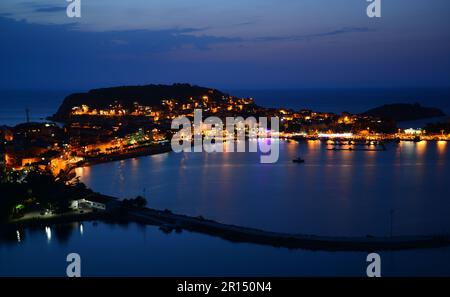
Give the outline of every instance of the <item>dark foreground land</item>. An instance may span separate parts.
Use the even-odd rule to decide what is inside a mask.
[[[163,211],[148,208],[124,207],[122,202],[117,201],[116,211],[106,212],[91,212],[82,214],[77,213],[55,216],[50,218],[17,220],[3,227],[4,230],[8,230],[31,226],[40,226],[78,221],[104,220],[122,222],[131,222],[159,226],[162,231],[169,233],[173,231],[180,232],[184,230],[206,234],[234,242],[253,243],[293,249],[301,249],[335,251],[362,251],[385,250],[397,250],[441,247],[450,245],[450,235],[427,236],[389,237],[333,237],[272,232],[250,228],[225,224],[203,218],[174,214],[167,210]]]

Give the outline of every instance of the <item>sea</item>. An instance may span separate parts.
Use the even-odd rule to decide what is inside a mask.
[[[87,186],[98,192],[122,198],[130,198],[141,194],[147,199],[149,207],[170,210],[176,213],[203,217],[221,222],[280,232],[334,236],[402,236],[450,234],[450,206],[448,177],[450,173],[450,145],[446,142],[406,142],[388,144],[385,152],[361,151],[328,151],[326,142],[314,141],[279,141],[280,157],[275,164],[260,164],[260,153],[169,153],[125,160],[76,169],[76,173]],[[368,252],[334,252],[300,249],[291,249],[245,243],[235,243],[213,236],[186,231],[167,234],[155,227],[136,224],[112,224],[98,221],[46,226],[42,228],[22,229],[0,239],[0,276],[65,276],[67,264],[66,257],[69,253],[78,253],[82,260],[82,275],[88,276],[366,276]],[[371,251],[380,253],[382,276],[450,276],[450,247],[396,251]],[[260,105],[273,106],[278,102],[287,107],[323,110],[360,112],[383,103],[397,102],[407,94],[389,100],[394,93],[389,92],[384,99],[355,105],[333,96],[328,89],[315,104],[313,99],[294,102],[295,94],[290,92],[236,92],[238,96],[254,97]],[[54,112],[67,93],[54,91],[50,93],[22,94],[1,101],[0,124],[15,125],[25,117],[24,109],[29,108],[32,119],[38,120]],[[439,92],[426,99],[410,90],[412,101],[446,109],[447,100],[437,100]],[[304,164],[296,164],[291,161],[299,155],[306,160]],[[326,95],[335,100],[330,103],[325,100]],[[277,94],[281,100],[272,99]]]

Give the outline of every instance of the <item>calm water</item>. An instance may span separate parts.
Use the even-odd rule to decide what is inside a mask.
[[[38,122],[43,121],[49,116],[54,115],[66,96],[72,93],[72,91],[59,91],[55,90],[51,91],[47,90],[0,90],[0,126],[4,125],[13,126],[26,121],[26,109],[30,110],[29,111],[30,120]]]
[[[11,242],[0,242],[0,276],[65,276],[66,264],[66,256],[74,251],[81,255],[82,275],[87,276],[365,276],[367,253],[353,253],[292,250],[247,244],[232,243],[216,238],[184,231],[180,234],[164,234],[155,227],[132,224],[125,226],[104,224],[82,223],[83,232],[80,232],[80,224],[75,224],[62,227],[51,227],[51,231],[46,233],[44,229],[21,232],[21,242],[17,243],[16,234],[12,235]],[[401,275],[422,276],[450,275],[450,249],[431,249],[424,251],[381,252],[383,276]]]
[[[280,161],[275,164],[259,164],[259,155],[247,153],[225,154],[164,154],[77,169],[82,180],[96,191],[124,198],[145,195],[151,207],[192,215],[200,215],[223,222],[278,231],[330,235],[389,235],[392,218],[393,235],[450,233],[450,184],[447,179],[450,174],[450,148],[448,143],[412,143],[390,144],[387,152],[337,152],[327,151],[324,143],[310,141],[301,143],[280,142]],[[219,276],[223,275],[292,276],[337,276],[346,275],[365,276],[367,253],[292,250],[248,244],[236,244],[214,237],[185,231],[180,234],[164,234],[155,227],[132,224],[126,225],[115,225],[88,222],[81,225],[51,226],[47,229],[19,230],[0,240],[0,276],[65,275],[66,255],[75,251],[82,256],[82,274],[93,276],[121,275],[152,276]],[[382,253],[382,274],[387,275],[450,275],[450,248],[432,249]],[[46,95],[6,101],[3,95],[0,124],[20,123],[24,107],[40,111],[43,117],[53,113],[64,95],[54,94],[54,98]],[[290,161],[299,155],[306,159],[306,164],[296,165]]]
[[[390,144],[387,152],[365,152],[327,151],[325,142],[311,141],[301,143],[280,141],[280,160],[274,164],[260,164],[258,153],[190,153],[178,154],[172,153],[99,165],[89,168],[80,168],[76,172],[86,184],[99,192],[124,198],[145,194],[150,206],[159,209],[170,209],[176,212],[196,216],[200,215],[223,222],[277,231],[331,235],[388,235],[390,231],[390,210],[394,209],[393,224],[394,234],[405,235],[450,232],[450,184],[447,179],[450,174],[450,148],[446,142],[433,143],[429,142]],[[299,166],[291,161],[301,154],[307,163]]]
[[[258,154],[179,154],[171,153],[99,165],[77,171],[85,183],[97,191],[122,197],[130,197],[145,193],[151,207],[171,209],[176,212],[203,216],[224,222],[281,231],[330,235],[388,235],[390,231],[390,210],[394,208],[393,227],[394,235],[423,234],[450,232],[449,163],[450,150],[445,143],[414,143],[390,144],[387,152],[336,152],[326,151],[323,143],[310,141],[304,143],[280,142],[281,155],[278,164],[258,164]],[[0,275],[65,275],[65,256],[71,252],[81,253],[84,275],[139,275],[204,276],[237,275],[308,276],[365,275],[365,253],[292,250],[249,244],[238,244],[201,234],[185,232],[166,235],[153,226],[96,224],[83,223],[82,233],[79,224],[68,226],[50,226],[50,232],[43,229],[20,231],[20,243],[15,233],[0,244]],[[382,274],[387,275],[450,275],[450,248],[432,249],[382,253]],[[295,165],[290,160],[300,154],[308,161],[303,165]]]

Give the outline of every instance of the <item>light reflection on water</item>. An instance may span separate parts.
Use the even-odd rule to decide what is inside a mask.
[[[258,154],[164,154],[77,169],[77,174],[94,190],[107,194],[125,197],[141,194],[144,187],[150,207],[171,209],[177,212],[203,216],[230,223],[291,232],[338,235],[388,235],[390,222],[389,211],[395,209],[393,219],[394,235],[443,233],[450,231],[450,210],[447,160],[450,152],[439,143],[404,143],[388,145],[388,152],[343,152],[327,151],[325,146],[318,141],[305,143],[282,142],[279,162],[273,165],[259,164]],[[65,275],[67,253],[77,252],[82,256],[83,275],[94,276],[365,276],[367,252],[332,252],[293,250],[248,244],[238,244],[197,233],[165,234],[156,227],[131,224],[119,224],[85,222],[14,231],[6,238],[0,238],[0,276]],[[383,276],[431,276],[450,275],[450,248],[390,252],[381,252]],[[292,163],[292,159],[300,155],[307,161],[302,165]]]
[[[258,153],[172,153],[98,165],[91,168],[77,169],[82,181],[95,190],[107,194],[124,198],[140,195],[145,187],[150,207],[196,216],[200,215],[223,222],[277,231],[329,235],[388,235],[390,228],[390,210],[395,209],[394,233],[398,235],[424,234],[450,232],[450,202],[445,198],[450,189],[446,177],[450,175],[450,168],[444,166],[450,152],[443,149],[444,144],[431,142],[389,144],[387,152],[337,151],[326,151],[327,145],[319,141],[295,142],[280,141],[280,160],[274,164],[260,164]],[[291,162],[298,156],[302,156],[307,162],[300,165]]]
[[[447,150],[447,141],[438,141],[437,143],[437,147],[439,155],[445,155],[445,154]]]
[[[49,242],[45,237],[45,228],[20,230],[21,242],[15,242],[16,232],[12,232],[10,240],[0,237],[0,276],[65,276],[67,264],[66,257],[69,253],[77,252],[81,257],[82,276],[365,276],[367,252],[331,252],[300,250],[292,250],[242,243],[238,244],[202,234],[188,232],[165,234],[156,227],[133,224],[120,224],[85,222],[52,226],[54,235]],[[450,275],[450,248],[381,252],[383,276],[435,276]]]

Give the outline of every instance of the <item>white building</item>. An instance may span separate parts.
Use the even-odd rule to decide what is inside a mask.
[[[72,201],[71,207],[74,209],[78,209],[89,208],[98,210],[105,211],[109,210],[114,205],[117,203],[117,199],[110,197],[102,195],[92,195],[85,198],[77,200]]]

